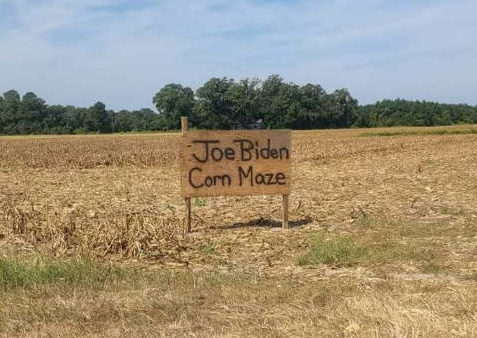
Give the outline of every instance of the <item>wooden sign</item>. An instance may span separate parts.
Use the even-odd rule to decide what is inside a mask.
[[[187,217],[187,232],[191,230],[191,197],[278,194],[283,194],[283,227],[288,229],[288,197],[291,190],[291,130],[265,130],[261,131],[253,130],[211,131],[188,131],[187,117],[182,117],[181,121],[182,127],[182,136],[180,149],[182,194],[186,201]]]
[[[182,193],[184,197],[215,196],[276,194],[289,194],[291,186],[291,132],[287,130],[263,131],[234,130],[232,131],[197,131],[187,132],[182,139],[181,145],[182,177]]]

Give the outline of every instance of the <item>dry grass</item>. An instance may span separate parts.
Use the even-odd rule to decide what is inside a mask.
[[[202,336],[263,336],[436,337],[477,336],[477,134],[465,132],[476,127],[394,128],[390,129],[294,132],[293,136],[294,154],[294,182],[290,214],[293,228],[289,231],[280,231],[280,198],[276,196],[198,199],[194,201],[194,233],[187,237],[182,233],[184,206],[180,194],[177,154],[179,135],[66,136],[58,137],[0,137],[0,254],[4,260],[19,259],[18,271],[36,271],[21,265],[42,256],[57,257],[60,266],[69,257],[88,256],[99,262],[115,261],[119,269],[131,272],[96,281],[93,286],[52,279],[33,287],[22,285],[0,292],[0,333],[6,336]]]
[[[171,337],[193,336],[202,337],[310,337],[315,336],[338,337],[421,337],[474,336],[477,331],[476,325],[477,297],[473,285],[432,279],[402,280],[384,276],[380,278],[358,278],[351,272],[332,275],[318,274],[312,279],[304,279],[299,276],[280,278],[261,277],[253,273],[230,274],[217,272],[206,273],[154,271],[143,273],[143,278],[139,280],[128,277],[104,284],[101,288],[77,287],[73,289],[61,283],[47,287],[14,290],[1,297],[5,305],[0,310],[0,330],[5,336],[36,337],[40,333],[44,336],[101,336],[118,337],[122,336]]]

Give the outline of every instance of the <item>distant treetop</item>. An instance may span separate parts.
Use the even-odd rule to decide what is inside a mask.
[[[462,123],[477,123],[477,107],[463,104],[445,104],[422,101],[411,101],[400,99],[380,101],[374,104],[359,106],[357,101],[346,88],[327,93],[320,84],[299,85],[291,82],[286,82],[278,75],[272,75],[264,80],[254,78],[237,81],[226,78],[212,78],[194,92],[191,88],[175,83],[167,84],[154,95],[152,101],[158,112],[147,108],[133,111],[123,110],[117,112],[106,109],[105,103],[99,102],[88,108],[47,104],[44,100],[29,92],[22,96],[15,90],[9,90],[0,96],[0,134],[43,134],[100,133],[161,130],[176,130],[180,128],[180,116],[188,116],[193,128],[220,129],[257,128],[281,128],[304,129],[397,126],[423,126],[446,125]]]

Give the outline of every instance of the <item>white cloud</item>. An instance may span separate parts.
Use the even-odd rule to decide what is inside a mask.
[[[135,2],[137,9],[130,1],[96,0],[79,1],[75,0],[0,0],[0,22],[9,14],[9,23],[0,34],[0,92],[13,88],[24,92],[30,89],[51,103],[90,105],[99,99],[114,109],[150,106],[153,94],[168,82],[177,82],[196,87],[213,76],[227,76],[237,78],[257,76],[264,77],[272,73],[280,73],[287,81],[320,83],[328,90],[346,86],[362,102],[369,102],[387,97],[404,97],[477,104],[477,98],[472,89],[477,85],[477,26],[474,19],[477,3],[471,0],[414,2],[406,0],[398,3],[381,0],[349,1],[299,1],[205,0],[201,1],[165,0]],[[2,13],[2,4],[13,5],[16,13]]]

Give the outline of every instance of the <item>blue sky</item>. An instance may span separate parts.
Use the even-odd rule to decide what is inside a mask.
[[[0,0],[0,93],[13,88],[22,92],[33,91],[49,103],[89,106],[100,99],[112,109],[151,107],[152,96],[165,84],[175,82],[196,88],[212,77],[230,77],[236,79],[251,77],[264,78],[271,74],[280,74],[286,80],[300,84],[319,83],[328,91],[345,87],[363,104],[386,98],[424,99],[446,102],[477,104],[477,0],[467,0],[244,0]]]

